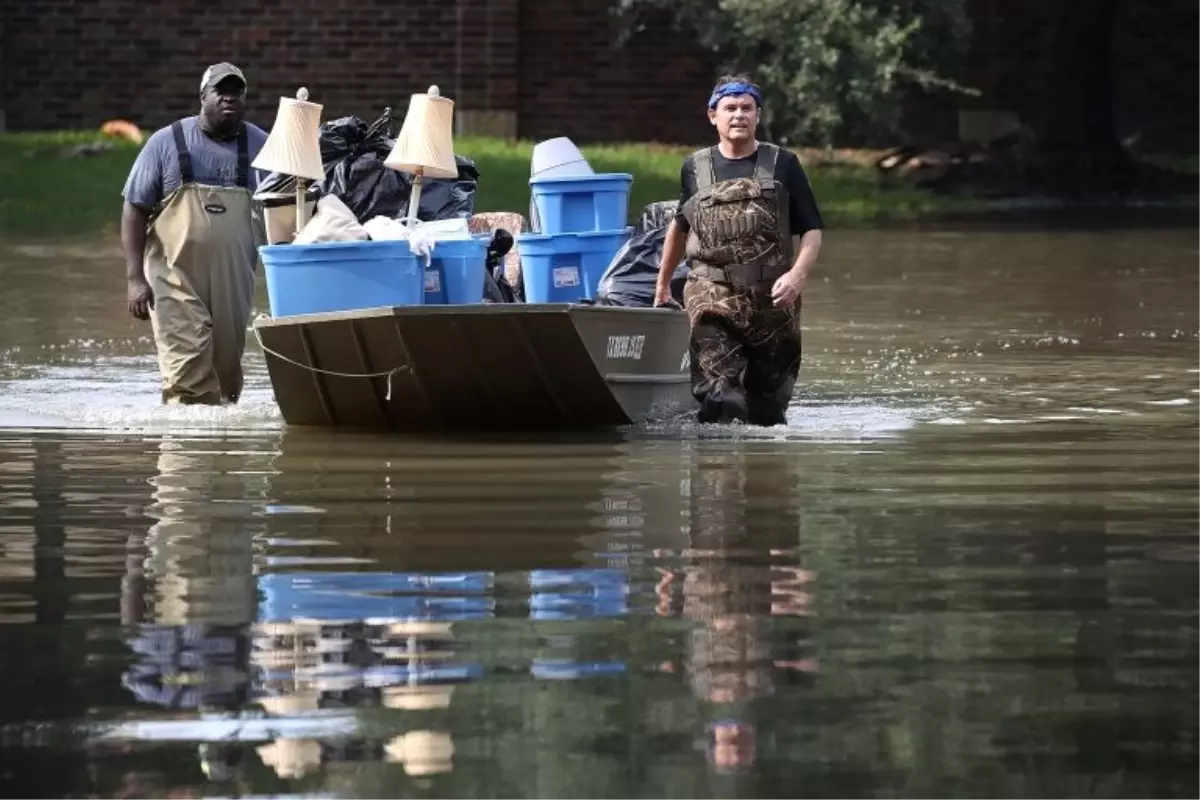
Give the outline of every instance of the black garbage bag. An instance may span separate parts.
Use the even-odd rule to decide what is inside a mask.
[[[331,194],[340,198],[362,223],[376,216],[399,218],[407,215],[412,188],[412,175],[394,170],[383,164],[396,144],[391,135],[391,109],[387,108],[370,126],[354,115],[329,121],[320,126],[319,141],[325,178],[309,186],[308,196],[312,201]],[[424,179],[417,217],[425,221],[453,218],[466,218],[472,216],[479,175],[478,168],[472,160],[457,155],[458,176],[454,179]],[[258,193],[272,192],[295,193],[295,177],[272,172],[258,187]]]
[[[504,273],[504,257],[512,248],[514,241],[511,233],[503,229],[498,229],[494,233],[487,249],[484,294],[484,303],[523,303],[523,294],[511,285]]]
[[[634,307],[649,307],[653,305],[659,265],[668,226],[678,206],[677,200],[652,203],[643,208],[634,232],[624,246],[616,253],[599,281],[596,298],[596,305]],[[682,305],[683,299],[683,288],[687,278],[688,268],[686,258],[681,260],[671,280],[671,292],[674,299]]]
[[[327,178],[316,187],[322,196],[333,194],[342,200],[361,224],[376,216],[397,217],[405,206],[411,189],[403,174],[384,166],[384,160],[392,149],[388,128],[383,117],[368,129],[356,116],[330,121],[322,132],[322,158]]]
[[[458,171],[456,179],[437,179],[423,178],[417,217],[424,221],[458,218],[470,218],[474,213],[474,204],[480,174],[474,161],[465,157],[456,155],[455,159]],[[411,177],[406,173],[396,173],[406,180],[407,187],[398,217],[407,216],[412,185]]]

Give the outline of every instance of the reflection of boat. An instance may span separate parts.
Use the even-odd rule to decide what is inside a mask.
[[[683,312],[668,309],[607,307],[567,304],[480,304],[398,306],[257,320],[254,328],[262,343],[271,383],[284,420],[290,425],[408,430],[590,428],[623,425],[689,410],[694,404],[688,381],[688,320]]]
[[[660,459],[654,442],[631,441],[625,431],[613,429],[533,439],[517,434],[460,437],[380,436],[368,432],[327,430],[299,427],[282,430],[266,481],[269,504],[264,520],[267,545],[259,556],[319,559],[325,579],[333,581],[332,566],[360,574],[330,590],[360,593],[363,572],[430,573],[471,579],[454,589],[454,595],[475,598],[491,590],[472,584],[478,574],[625,567],[647,549],[678,546],[681,487],[688,473],[670,453]],[[393,582],[388,593],[404,588]]]

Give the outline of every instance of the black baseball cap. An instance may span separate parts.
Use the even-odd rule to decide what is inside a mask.
[[[236,77],[245,86],[247,82],[243,72],[236,66],[227,62],[222,62],[209,66],[204,73],[201,81],[200,90],[202,91],[216,85],[222,80],[228,77]]]

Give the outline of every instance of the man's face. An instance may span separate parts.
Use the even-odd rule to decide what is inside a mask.
[[[721,98],[715,109],[709,111],[709,119],[715,126],[720,137],[725,140],[738,141],[747,141],[753,138],[759,121],[759,109],[753,97],[749,95],[733,95]]]
[[[226,129],[234,128],[244,117],[246,102],[246,88],[244,83],[235,76],[228,76],[212,87],[207,88],[201,93],[202,110],[213,125]]]

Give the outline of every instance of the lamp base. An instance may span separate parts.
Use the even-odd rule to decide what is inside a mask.
[[[423,170],[418,170],[414,175],[413,183],[409,203],[408,213],[406,219],[406,225],[411,228],[417,224],[418,220],[418,212],[423,180]]]
[[[305,179],[297,178],[296,183],[296,234],[298,235],[308,223],[309,219],[307,203],[306,198],[309,181]]]

